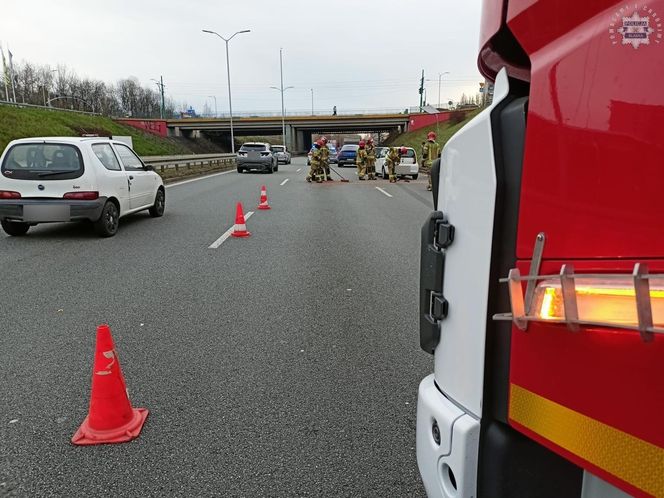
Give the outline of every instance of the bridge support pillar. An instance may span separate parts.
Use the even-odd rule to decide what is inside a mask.
[[[296,130],[295,133],[295,137],[294,150],[298,152],[306,152],[308,151],[305,144],[304,131],[300,130]]]
[[[285,138],[284,136],[285,143],[284,145],[286,146],[287,150],[295,150],[295,145],[296,147],[294,132],[295,131],[292,125],[286,125],[285,128]]]

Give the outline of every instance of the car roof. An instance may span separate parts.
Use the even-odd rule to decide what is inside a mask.
[[[243,146],[246,145],[258,145],[269,146],[271,145],[267,143],[257,142],[247,142],[242,144]]]
[[[106,141],[121,144],[122,142],[107,137],[103,137],[97,136],[99,137],[32,137],[13,140],[11,144],[43,143],[54,143],[77,144],[86,143],[92,141]]]

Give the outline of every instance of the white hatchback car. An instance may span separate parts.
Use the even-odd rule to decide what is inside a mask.
[[[165,204],[165,191],[161,177],[141,161],[131,148],[121,142],[99,137],[46,137],[15,140],[9,143],[0,159],[0,222],[5,232],[10,235],[25,235],[30,227],[40,223],[90,220],[99,234],[105,237],[113,236],[117,232],[120,218],[126,215],[148,209],[152,217],[163,216]]]
[[[418,178],[419,170],[416,153],[414,149],[410,147],[406,147],[407,151],[405,155],[401,156],[399,165],[396,166],[395,171],[396,177],[403,178],[406,176],[411,176],[414,181]],[[376,173],[385,179],[389,179],[388,169],[385,163],[386,157],[390,147],[385,147],[380,152],[376,160]],[[402,148],[399,145],[397,149]]]

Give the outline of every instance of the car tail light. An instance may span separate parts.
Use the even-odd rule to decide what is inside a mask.
[[[99,198],[99,191],[81,191],[79,192],[69,192],[64,194],[63,197],[64,199],[75,200],[95,200]]]
[[[18,192],[12,191],[8,191],[0,190],[0,199],[16,199],[21,198],[21,194]]]

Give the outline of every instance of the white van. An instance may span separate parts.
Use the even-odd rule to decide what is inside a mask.
[[[165,191],[161,177],[142,162],[132,149],[122,142],[98,137],[45,137],[14,140],[8,145],[0,158],[0,223],[7,234],[15,236],[25,235],[31,226],[41,223],[90,220],[99,234],[105,237],[113,236],[117,232],[120,218],[126,215],[147,209],[153,217],[163,216],[165,204]]]

